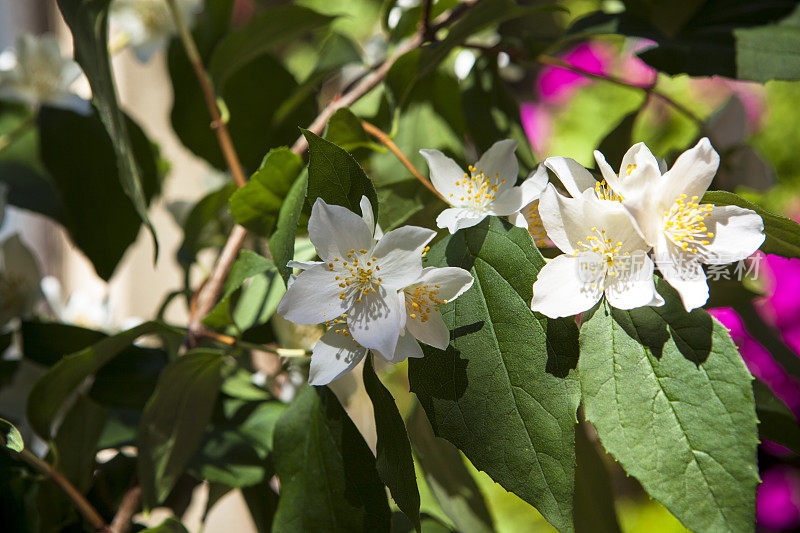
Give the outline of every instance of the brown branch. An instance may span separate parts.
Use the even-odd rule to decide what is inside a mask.
[[[445,199],[440,192],[432,185],[432,183],[423,176],[390,138],[381,130],[369,122],[362,120],[361,123],[365,131],[374,137],[393,153],[397,158],[411,173],[419,181],[434,194],[443,200]]]
[[[422,5],[422,11],[418,29],[419,32],[425,41],[431,41],[435,40],[435,32],[432,28],[430,19],[431,15],[433,0],[423,0]]]
[[[226,124],[222,119],[215,92],[203,63],[195,42],[175,0],[166,0],[171,11],[180,35],[182,42],[199,83],[209,112],[212,118],[211,127],[215,131],[220,148],[233,179],[239,187],[243,186],[247,180],[235,149]]]
[[[138,484],[131,487],[124,495],[119,508],[111,523],[110,528],[110,533],[126,533],[131,529],[133,515],[138,511],[141,506],[142,498],[142,488]]]
[[[218,259],[208,280],[200,290],[197,299],[197,305],[190,317],[188,342],[191,346],[199,337],[204,328],[201,321],[210,311],[218,300],[224,283],[247,233],[241,226],[236,226],[230,235]],[[307,129],[319,136],[331,117],[338,109],[352,105],[383,81],[391,67],[399,57],[421,45],[424,41],[420,31],[399,46],[391,56],[349,90],[329,103],[319,114]],[[477,0],[466,0],[435,20],[430,28],[434,33],[459,18]],[[291,151],[302,156],[308,148],[307,140],[302,134],[293,145]],[[169,0],[170,4],[174,5],[175,0]],[[205,75],[201,78],[208,81]]]
[[[110,533],[108,526],[100,514],[86,499],[81,492],[76,489],[62,474],[51,465],[33,454],[29,449],[25,448],[20,452],[14,452],[14,454],[53,482],[72,502],[81,514],[91,525],[96,532]]]

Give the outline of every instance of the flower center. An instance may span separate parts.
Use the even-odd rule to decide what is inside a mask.
[[[686,202],[687,195],[682,194],[669,210],[664,212],[664,231],[671,240],[685,251],[693,254],[698,252],[698,246],[704,246],[710,244],[709,239],[714,238],[714,233],[709,232],[704,220],[709,217],[713,208],[713,204],[701,204],[697,202],[699,196],[694,196]]]
[[[439,306],[445,304],[446,300],[439,299],[439,295],[440,289],[439,285],[420,284],[413,287],[404,289],[406,308],[409,317],[413,319],[418,319],[423,323],[428,320],[432,311],[439,311]]]
[[[598,198],[602,200],[607,200],[623,202],[623,197],[612,190],[608,185],[605,179],[595,184],[595,193]]]
[[[459,206],[469,207],[479,209],[495,199],[499,184],[505,183],[506,179],[501,179],[498,174],[490,176],[470,165],[468,168],[469,172],[464,174],[463,178],[455,182],[455,185],[460,188],[461,193],[450,193],[449,198],[451,202],[457,202]]]
[[[326,322],[326,326],[330,329],[333,329],[335,333],[344,335],[346,337],[351,338],[351,340],[355,341],[347,327],[347,313],[343,313],[343,314],[336,318],[330,321]]]
[[[623,273],[621,267],[625,267],[630,252],[620,253],[623,243],[607,237],[606,231],[593,226],[592,231],[587,237],[585,241],[578,241],[576,250],[573,255],[577,257],[582,254],[591,253],[599,255],[601,260],[589,260],[581,261],[581,267],[580,275],[585,277],[585,281],[595,280],[599,271],[605,277],[618,277]],[[593,282],[590,287],[596,288]]]
[[[369,251],[364,249],[357,250],[351,249],[347,254],[346,259],[335,258],[327,264],[329,271],[337,271],[337,275],[333,278],[339,282],[339,287],[343,289],[340,293],[340,300],[348,300],[352,298],[358,303],[362,303],[362,296],[377,293],[377,289],[381,286],[382,279],[377,273],[381,270],[376,257],[369,257]]]
[[[544,247],[548,245],[547,238],[547,234],[545,230],[538,210],[539,200],[535,200],[523,209],[523,214],[528,224],[528,230],[533,239],[536,246],[539,247]]]

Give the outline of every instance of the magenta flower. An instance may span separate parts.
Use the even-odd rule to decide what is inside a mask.
[[[773,467],[761,473],[762,483],[758,488],[756,512],[758,524],[771,530],[794,530],[800,526],[800,477],[795,469],[782,465]]]

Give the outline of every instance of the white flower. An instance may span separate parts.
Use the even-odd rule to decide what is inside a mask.
[[[650,249],[638,233],[629,215],[621,203],[599,200],[591,188],[575,198],[561,196],[551,183],[540,198],[539,211],[548,236],[564,254],[548,262],[539,273],[533,288],[532,310],[552,318],[572,316],[591,308],[604,294],[611,305],[621,309],[630,309],[646,305],[663,305],[663,301],[656,291],[653,279],[653,262],[645,253]]]
[[[127,43],[132,47],[139,61],[143,63],[148,62],[154,53],[166,47],[169,41],[177,30],[166,0],[114,0],[111,7],[110,16],[111,31],[115,38]],[[190,23],[201,4],[201,0],[178,0],[178,5],[184,20]]]
[[[409,357],[422,357],[423,353],[417,340],[442,350],[447,348],[450,338],[450,333],[443,321],[439,307],[455,299],[471,287],[474,281],[472,275],[466,270],[456,267],[426,267],[417,281],[403,289],[406,311],[406,328],[400,338],[394,354],[386,354],[373,350],[392,363],[398,363]]]
[[[111,330],[113,325],[110,301],[106,291],[99,291],[76,290],[72,292],[68,300],[64,297],[61,284],[57,278],[50,276],[45,276],[40,283],[41,290],[48,305],[58,321],[66,324],[70,324],[86,328],[106,331]]]
[[[665,279],[678,291],[687,311],[702,306],[708,300],[708,285],[701,264],[726,264],[744,259],[756,251],[765,240],[763,220],[754,211],[735,206],[717,206],[699,203],[710,184],[719,165],[719,157],[707,138],[703,138],[692,148],[683,153],[669,170],[662,174],[657,161],[643,144],[635,146],[636,154],[627,165],[625,160],[619,177],[601,164],[601,169],[610,185],[624,197],[623,204],[633,216],[640,232],[648,243],[653,246],[656,263]]]
[[[290,262],[289,266],[304,269],[289,287],[278,307],[278,312],[288,320],[303,325],[329,323],[330,329],[317,344],[312,355],[310,383],[323,385],[350,370],[359,361],[352,357],[357,345],[383,353],[393,354],[406,323],[406,317],[403,288],[418,280],[422,272],[421,258],[424,247],[436,235],[432,230],[411,226],[402,227],[386,233],[376,242],[374,236],[375,227],[346,208],[325,203],[322,199],[316,199],[309,222],[309,236],[323,262]]]
[[[0,273],[0,330],[10,319],[24,317],[32,313],[40,297],[39,285],[40,273],[37,260],[16,234],[9,237],[0,244],[0,250],[2,254]]]
[[[527,229],[533,239],[536,246],[543,247],[549,244],[546,233],[539,214],[539,200],[537,199],[524,206],[517,212],[509,215],[508,220],[517,227],[521,227]],[[547,168],[543,165],[539,165],[535,173],[528,179],[540,184],[542,191],[549,181],[547,174]]]
[[[461,229],[476,225],[488,215],[508,216],[520,211],[523,207],[539,197],[546,184],[546,174],[538,173],[530,177],[519,186],[515,186],[519,169],[518,162],[514,153],[517,143],[511,139],[495,142],[474,166],[469,166],[467,172],[460,168],[457,163],[437,150],[419,150],[429,164],[431,182],[436,189],[452,207],[445,210],[437,217],[437,227],[448,228],[452,234]]]
[[[28,34],[23,34],[18,37],[13,61],[9,61],[10,68],[0,71],[0,98],[26,103],[34,108],[44,104],[73,110],[82,113],[88,112],[88,102],[73,94],[70,87],[83,75],[80,67],[72,60],[62,56],[56,37],[48,34],[38,37]]]

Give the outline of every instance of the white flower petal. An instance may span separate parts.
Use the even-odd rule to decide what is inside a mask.
[[[663,175],[661,196],[666,203],[670,205],[683,194],[690,198],[694,196],[701,198],[710,185],[719,165],[719,156],[708,139],[704,137],[693,147],[680,155],[673,166]]]
[[[423,322],[419,316],[415,318],[407,317],[406,329],[418,340],[424,343],[442,350],[446,349],[449,343],[450,337],[450,332],[444,323],[440,312],[432,310],[427,319]]]
[[[363,358],[366,354],[367,350],[359,345],[348,335],[337,333],[332,328],[320,338],[313,350],[309,371],[309,384],[316,386],[327,385],[353,369]]]
[[[409,285],[417,279],[422,271],[421,257],[424,248],[436,234],[433,230],[414,226],[403,226],[384,235],[375,247],[373,253],[381,270],[377,275],[381,277],[383,286],[397,290]]]
[[[423,284],[432,286],[435,285],[439,287],[438,299],[444,301],[449,302],[455,299],[471,287],[474,281],[473,277],[467,270],[457,267],[426,267],[423,271],[419,279]]]
[[[735,262],[750,256],[762,245],[765,239],[763,220],[758,214],[751,210],[735,206],[715,206],[711,212],[711,216],[705,219],[706,226],[715,235],[709,244],[704,247],[707,254],[703,261],[707,264],[725,264]]]
[[[375,350],[372,351],[374,352],[389,362],[396,364],[401,362],[408,358],[420,358],[424,356],[421,346],[410,332],[406,331],[399,337],[397,346],[394,353],[389,357],[382,353]]]
[[[448,228],[451,234],[455,233],[460,229],[471,227],[481,222],[488,214],[469,209],[456,207],[446,209],[439,214],[436,220],[437,226],[441,228]]]
[[[506,181],[498,183],[497,195],[499,196],[505,188],[515,185],[518,177],[519,169],[519,164],[515,152],[518,143],[510,139],[505,139],[494,143],[481,157],[475,165],[474,165],[479,172],[483,172],[487,176],[494,177],[498,174],[500,179]]]
[[[576,315],[591,308],[601,298],[603,291],[601,278],[582,280],[578,270],[583,266],[578,257],[567,255],[561,255],[549,261],[541,270],[533,286],[533,298],[531,304],[531,309],[551,318],[567,317]]]
[[[319,197],[314,203],[308,225],[310,239],[314,245],[320,258],[326,261],[330,261],[335,257],[345,256],[350,249],[372,249],[374,244],[373,235],[373,228],[368,227],[362,218],[346,208],[336,205],[329,205]]]
[[[305,270],[311,268],[315,266],[323,265],[324,263],[320,261],[300,261],[292,260],[287,263],[288,268],[296,268],[301,270]]]
[[[466,172],[453,160],[437,150],[424,149],[419,151],[422,156],[426,159],[430,170],[430,179],[435,189],[446,199],[453,195],[460,194],[461,189],[454,182],[461,180]]]
[[[334,279],[335,273],[328,270],[327,266],[316,266],[304,271],[299,274],[294,282],[289,286],[276,311],[289,321],[304,325],[312,325],[332,320],[347,311],[345,301],[339,298],[341,290],[338,281]]]
[[[361,345],[367,348],[376,350],[384,354],[393,354],[397,344],[399,336],[405,327],[406,317],[403,292],[389,291],[380,286],[376,294],[365,294],[361,296],[361,302],[355,302],[347,314],[347,324],[352,337]]]
[[[521,211],[527,208],[525,205],[521,210],[508,216],[508,221],[515,226],[520,228],[527,229],[529,225],[528,224],[527,220]]]
[[[539,201],[539,214],[548,236],[561,251],[570,254],[574,252],[574,243],[585,239],[586,235],[585,223],[581,223],[585,217],[584,207],[586,202],[582,197],[570,198],[557,193],[554,186],[550,183]]]
[[[652,260],[643,252],[632,257],[623,268],[623,275],[614,278],[613,282],[604,291],[610,305],[616,308],[626,310],[649,305],[659,306],[664,304],[663,298],[657,293],[653,279],[654,267]]]
[[[557,177],[571,196],[576,198],[581,196],[584,190],[589,189],[593,189],[597,182],[589,171],[572,158],[559,157],[550,157],[545,160],[543,164],[548,168],[555,173]]]
[[[686,310],[690,311],[705,304],[708,299],[709,291],[706,276],[700,264],[694,256],[685,252],[670,242],[666,242],[666,236],[654,249],[655,261],[664,278],[679,294]]]
[[[362,218],[367,226],[369,228],[374,231],[375,227],[376,229],[374,215],[371,203],[366,196],[362,196],[360,202],[360,206],[362,214]]]

